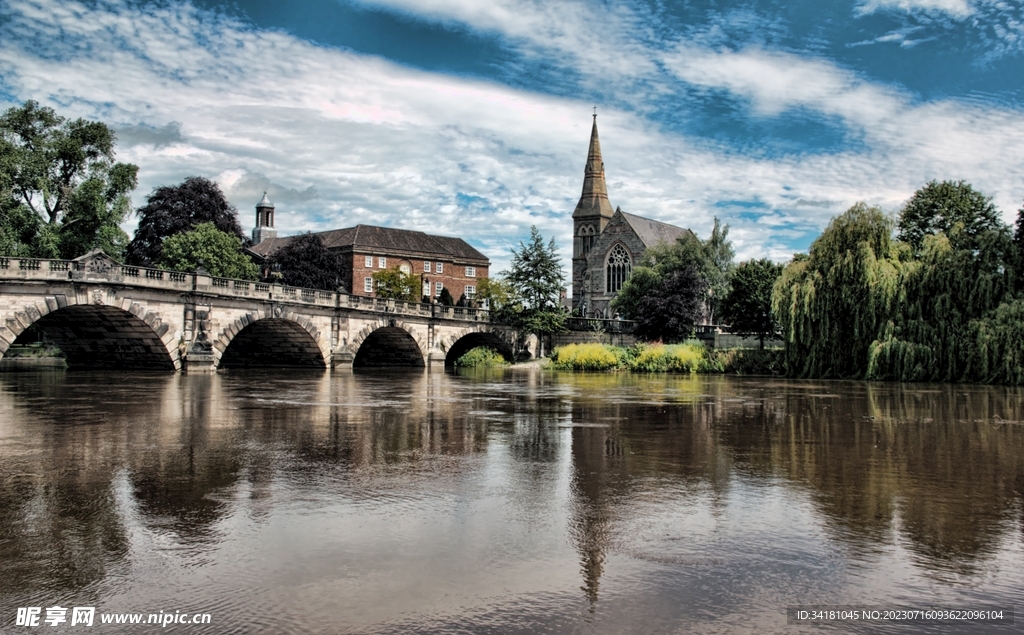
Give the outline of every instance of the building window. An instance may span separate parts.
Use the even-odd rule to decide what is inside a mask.
[[[410,265],[406,263],[403,263],[399,265],[399,269],[403,274],[408,275],[411,273],[411,269]]]
[[[580,229],[581,252],[585,256],[591,250],[595,243],[597,238],[594,234],[594,228],[591,226],[585,226]]]
[[[430,283],[427,281],[423,283],[422,295],[426,297],[430,297]]]
[[[468,266],[466,267],[465,268],[465,273],[466,277],[476,277],[476,272],[475,267]]]
[[[617,293],[631,273],[631,259],[628,253],[621,244],[616,244],[609,253],[606,270],[607,276],[606,292],[610,293]]]
[[[387,266],[387,261],[386,257],[379,257],[378,260],[378,267],[384,270]]]
[[[466,285],[464,291],[465,295],[467,299],[474,299],[476,292],[476,285]]]
[[[433,264],[429,261],[425,261],[423,264],[423,271],[427,273],[431,272],[431,264]]]
[[[373,256],[368,255],[366,256],[365,257],[365,267],[370,268],[372,268],[373,264]]]
[[[373,293],[373,281],[372,277],[365,277],[364,280],[364,293]]]
[[[443,263],[437,261],[435,269],[436,273],[440,274],[443,273]]]
[[[436,282],[435,285],[435,296],[439,296],[444,287],[442,282]]]

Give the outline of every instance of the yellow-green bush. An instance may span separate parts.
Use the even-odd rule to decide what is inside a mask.
[[[686,343],[674,345],[654,344],[637,344],[636,349],[636,354],[630,361],[628,367],[631,371],[646,372],[681,372],[690,373],[695,372],[700,368],[704,354],[704,347],[697,343]]]
[[[506,360],[496,351],[487,347],[476,347],[467,352],[455,362],[455,366],[459,368],[484,367],[491,367],[508,365]]]
[[[572,370],[605,370],[620,367],[620,355],[616,355],[616,349],[599,343],[588,343],[586,344],[571,344],[556,348],[551,356],[553,368]]]

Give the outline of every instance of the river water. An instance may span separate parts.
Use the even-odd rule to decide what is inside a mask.
[[[515,368],[458,375],[417,371],[344,374],[252,372],[211,375],[49,372],[0,374],[0,632],[155,632],[159,627],[99,625],[102,614],[207,613],[209,624],[170,624],[168,633],[566,633],[1021,632],[1024,628],[1024,396],[1017,388],[575,373]],[[1014,608],[1023,611],[1013,625],[849,621],[821,625],[787,624],[787,606],[923,609]],[[96,607],[94,626],[18,626],[17,607]]]

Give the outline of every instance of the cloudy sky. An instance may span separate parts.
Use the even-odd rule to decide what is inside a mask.
[[[128,1],[0,0],[0,107],[35,99],[69,116],[104,120],[118,131],[118,157],[140,165],[140,184],[132,200],[140,206],[153,188],[199,174],[217,180],[251,228],[255,204],[265,189],[277,206],[276,226],[283,235],[367,223],[463,236],[503,268],[511,248],[536,225],[570,257],[571,217],[581,186],[593,108],[596,104],[611,201],[623,210],[691,228],[705,238],[716,215],[729,224],[739,258],[768,256],[780,261],[808,246],[830,219],[860,199],[894,213],[915,189],[932,179],[964,179],[993,198],[1011,223],[1024,197],[1024,9],[1017,0],[618,0],[358,0],[139,2]]]

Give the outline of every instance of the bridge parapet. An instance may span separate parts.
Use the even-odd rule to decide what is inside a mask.
[[[94,252],[76,260],[0,257],[0,280],[31,281],[69,281],[107,282],[146,288],[264,301],[282,302],[316,306],[457,321],[489,322],[489,312],[485,309],[403,301],[354,295],[322,290],[291,287],[285,285],[217,277],[199,272],[188,273],[120,264],[101,252]]]

